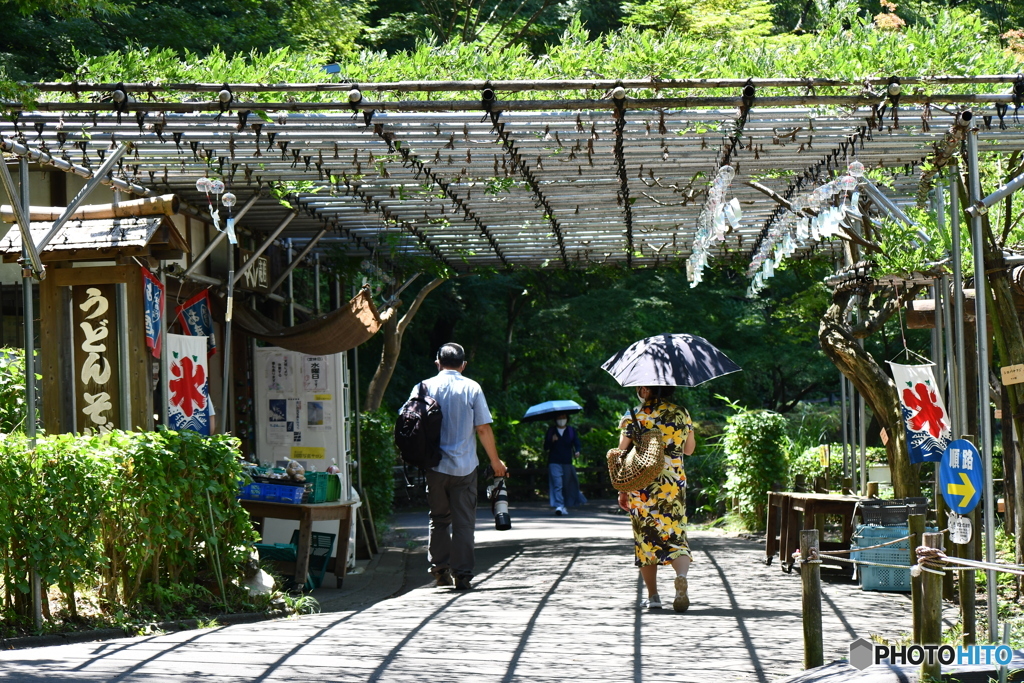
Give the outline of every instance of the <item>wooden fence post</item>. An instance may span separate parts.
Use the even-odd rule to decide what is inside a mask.
[[[921,635],[922,617],[921,610],[923,603],[921,597],[923,576],[914,576],[911,572],[912,625],[913,643],[922,644]],[[909,561],[912,568],[917,562],[916,548],[922,544],[922,537],[925,527],[925,516],[920,514],[913,514],[908,517],[909,541]]]
[[[922,645],[941,645],[942,627],[942,603],[943,575],[926,571],[922,573],[921,641]],[[930,665],[926,660],[921,666],[920,679],[923,683],[927,681],[941,681],[941,664],[936,657]],[[939,533],[925,533],[923,537],[923,545],[940,551],[943,547],[943,535]]]
[[[823,649],[820,562],[808,562],[808,560],[818,560],[819,540],[818,529],[809,529],[800,531],[800,539],[802,595],[802,614],[804,641],[804,668],[809,669],[823,665]]]

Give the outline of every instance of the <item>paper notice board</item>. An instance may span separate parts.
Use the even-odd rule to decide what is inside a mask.
[[[343,478],[342,499],[347,498],[348,487],[349,421],[349,396],[347,360],[345,353],[322,356],[313,356],[276,347],[256,348],[254,375],[257,424],[257,456],[260,462],[276,463],[287,458],[300,461],[304,466],[323,473],[333,460],[341,467]]]

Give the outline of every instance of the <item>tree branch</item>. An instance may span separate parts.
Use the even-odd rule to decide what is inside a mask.
[[[553,0],[544,0],[541,6],[527,21],[520,31],[507,42],[504,47],[505,49],[509,48],[526,33],[529,27],[536,21],[540,14],[552,4]]]
[[[880,330],[893,314],[908,301],[912,300],[917,294],[923,290],[923,285],[916,285],[909,288],[897,297],[888,296],[889,287],[883,288],[886,295],[886,299],[882,306],[872,311],[867,319],[859,322],[855,325],[850,327],[850,334],[857,339],[863,339]]]
[[[418,311],[419,308],[428,294],[448,280],[447,279],[438,277],[433,280],[420,289],[405,315],[399,320],[397,332],[400,336],[404,334],[406,328]]]

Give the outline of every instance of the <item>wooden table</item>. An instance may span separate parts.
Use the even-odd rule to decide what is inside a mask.
[[[837,515],[843,518],[842,542],[821,542],[820,550],[848,550],[851,545],[855,516],[858,505],[864,499],[855,496],[815,493],[769,492],[767,512],[766,553],[765,564],[769,566],[778,551],[783,572],[790,572],[794,563],[792,555],[799,547],[799,529],[815,529],[815,515]],[[798,516],[803,513],[803,522],[801,526]]]
[[[332,520],[339,520],[336,560],[333,565],[329,563],[327,569],[335,574],[337,588],[341,588],[347,568],[350,531],[354,509],[360,504],[356,501],[345,501],[309,504],[290,504],[248,500],[240,500],[241,505],[249,512],[254,523],[262,526],[263,519],[268,517],[273,518],[299,521],[299,534],[295,572],[296,582],[301,586],[305,581],[308,571],[312,526],[313,521]]]

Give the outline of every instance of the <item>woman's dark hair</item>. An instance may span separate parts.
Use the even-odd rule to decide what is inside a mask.
[[[646,386],[650,393],[648,400],[668,399],[674,395],[676,387],[672,386]]]

